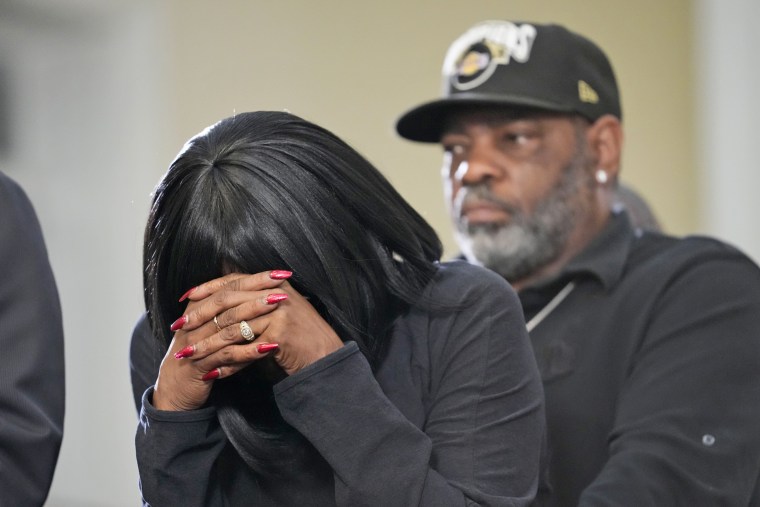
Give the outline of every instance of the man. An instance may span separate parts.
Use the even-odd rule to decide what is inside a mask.
[[[561,506],[582,505],[648,506],[759,505],[760,426],[760,271],[747,257],[729,246],[708,238],[678,239],[633,228],[625,211],[614,205],[622,147],[622,117],[616,80],[606,56],[594,43],[560,26],[490,21],[474,26],[452,44],[443,63],[445,97],[412,109],[399,119],[396,130],[406,139],[443,144],[445,186],[460,247],[468,260],[500,272],[519,292],[545,389],[549,438],[549,489],[539,490],[538,503]]]
[[[2,360],[0,367],[0,507],[32,507],[44,504],[52,480],[62,438],[64,410],[64,365],[62,319],[58,295],[39,224],[31,204],[22,189],[4,174],[0,173],[0,348]]]

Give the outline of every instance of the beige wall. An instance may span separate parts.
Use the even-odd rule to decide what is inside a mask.
[[[678,234],[692,232],[696,226],[696,185],[693,167],[692,96],[690,30],[691,2],[684,0],[626,2],[603,0],[537,2],[528,0],[463,2],[388,0],[381,2],[340,1],[222,2],[170,0],[168,36],[169,45],[170,129],[165,140],[167,163],[186,138],[212,122],[236,111],[259,109],[287,109],[333,130],[372,160],[438,230],[450,255],[455,252],[439,182],[440,151],[438,147],[407,142],[394,135],[394,120],[405,109],[438,95],[440,66],[446,48],[453,38],[476,21],[492,18],[559,22],[592,38],[608,52],[621,84],[626,130],[623,178],[647,195],[667,230]]]
[[[624,2],[617,0],[580,2],[404,0],[363,1],[265,0],[0,0],[0,66],[8,74],[8,120],[12,149],[0,153],[0,167],[22,183],[37,208],[61,295],[66,339],[67,407],[64,441],[48,505],[58,507],[124,507],[138,503],[133,441],[136,419],[130,393],[127,356],[131,327],[144,309],[141,290],[141,237],[152,187],[183,142],[206,125],[240,110],[285,108],[334,130],[375,162],[413,204],[437,227],[451,254],[455,252],[439,186],[439,148],[404,142],[393,131],[394,120],[402,111],[437,94],[442,56],[449,42],[473,22],[493,17],[562,22],[598,41],[609,53],[621,79],[628,139],[624,177],[648,194],[667,229],[679,233],[693,231],[698,214],[692,156],[689,3],[684,0]],[[751,16],[735,15],[727,20],[749,20]]]

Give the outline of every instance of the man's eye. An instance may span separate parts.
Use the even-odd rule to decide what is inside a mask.
[[[464,147],[461,145],[450,145],[445,147],[445,150],[455,156],[459,156],[463,154],[465,151]]]
[[[526,144],[530,140],[530,136],[528,134],[520,133],[509,133],[504,136],[505,140],[510,143],[515,144]]]

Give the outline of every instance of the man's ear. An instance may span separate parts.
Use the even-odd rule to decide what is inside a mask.
[[[612,115],[604,115],[597,119],[589,128],[587,132],[587,138],[597,164],[597,168],[606,172],[610,181],[617,181],[621,159],[623,140],[623,132],[622,125],[619,119]]]

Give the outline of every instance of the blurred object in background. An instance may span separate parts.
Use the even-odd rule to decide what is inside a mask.
[[[649,204],[640,194],[624,183],[620,183],[616,192],[616,199],[615,208],[622,207],[626,209],[634,227],[652,231],[663,231],[660,224]]]

